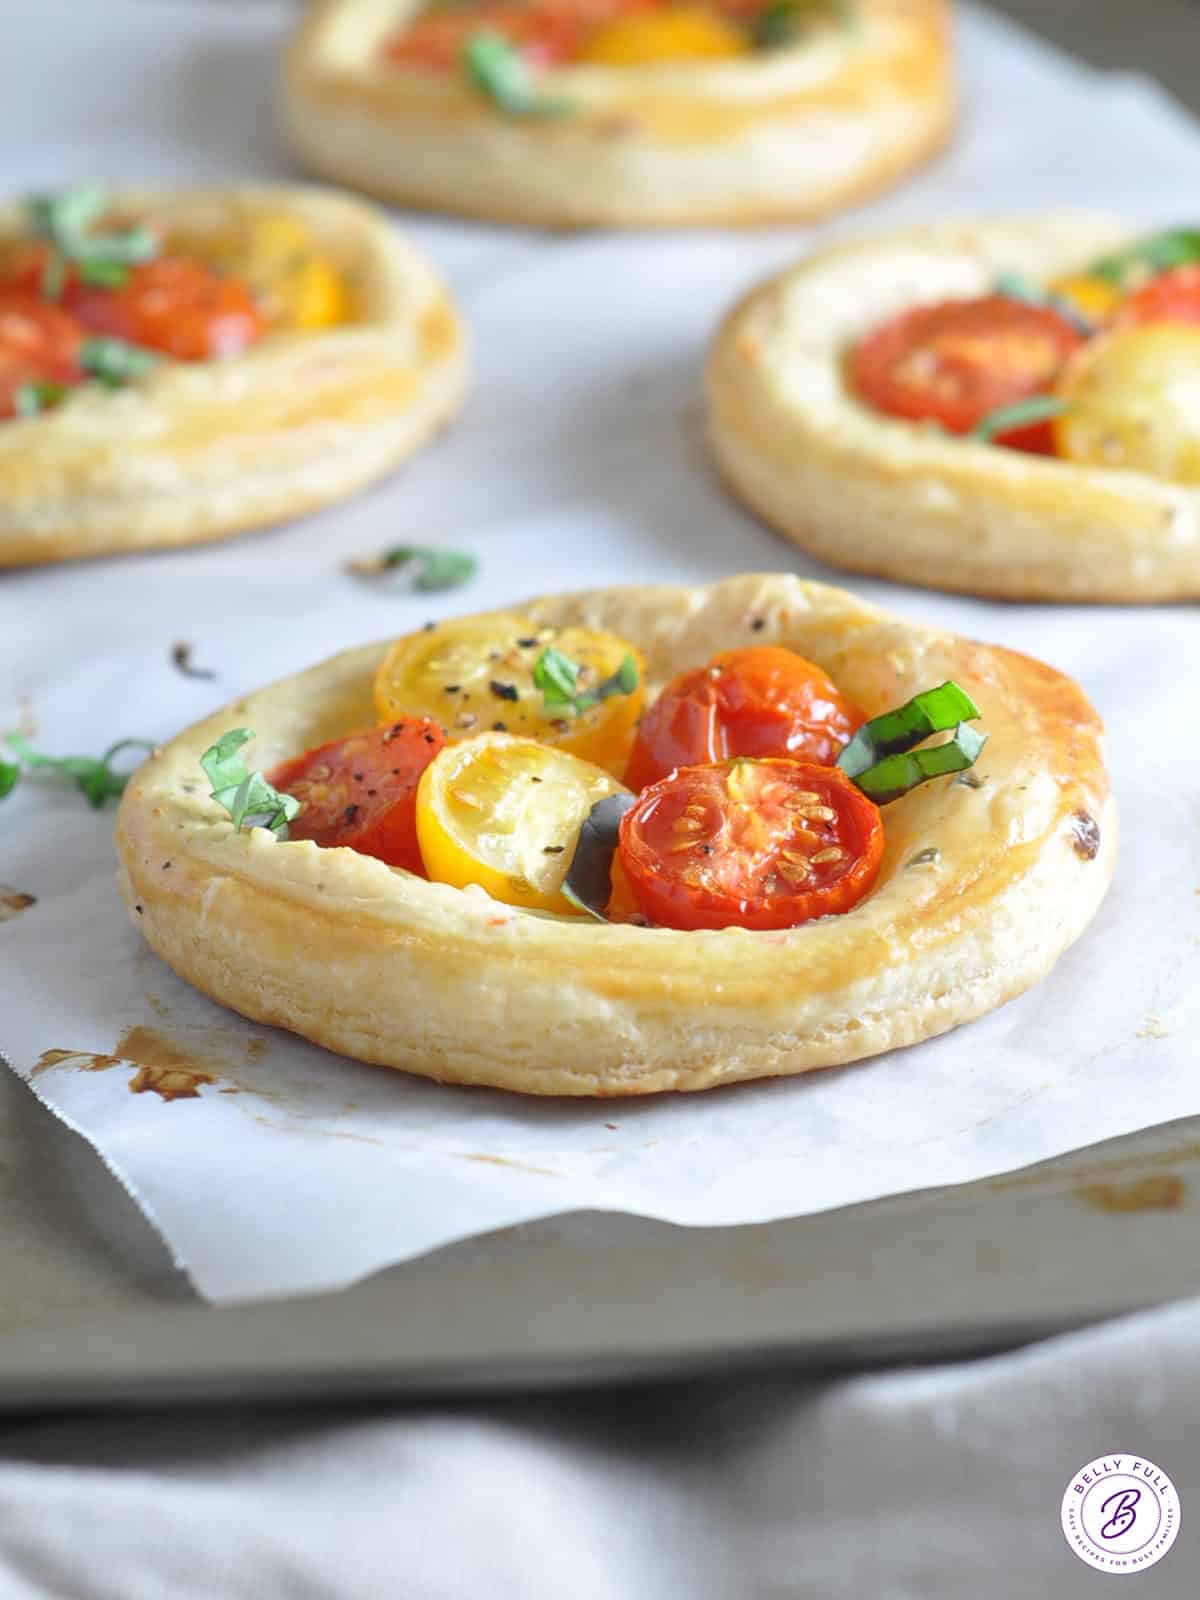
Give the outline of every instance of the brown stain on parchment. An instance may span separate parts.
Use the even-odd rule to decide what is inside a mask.
[[[1186,1183],[1174,1172],[1147,1176],[1125,1184],[1102,1184],[1085,1186],[1076,1191],[1080,1199],[1095,1209],[1110,1213],[1130,1213],[1151,1210],[1177,1210],[1186,1196]]]
[[[561,1177],[561,1174],[553,1170],[531,1165],[495,1155],[484,1153],[464,1153],[461,1158],[473,1162],[490,1164],[538,1175]]]
[[[198,1098],[201,1086],[233,1076],[229,1057],[235,1045],[225,1039],[201,1046],[190,1040],[184,1042],[150,1026],[140,1023],[125,1030],[110,1054],[53,1049],[43,1052],[34,1068],[31,1077],[67,1061],[81,1071],[102,1071],[123,1065],[137,1068],[127,1082],[130,1093],[155,1093],[166,1102]],[[250,1064],[263,1060],[271,1045],[263,1036],[255,1036],[237,1043]],[[247,1086],[226,1080],[218,1091],[229,1095],[244,1092]],[[147,997],[157,1015],[164,1015],[167,1009],[156,997]]]
[[[10,920],[37,903],[35,895],[18,890],[8,885],[0,884],[0,923]]]
[[[103,1071],[120,1064],[120,1058],[114,1055],[101,1054],[54,1048],[43,1051],[29,1076],[34,1077],[48,1069],[68,1060],[77,1063],[78,1071]]]
[[[157,1030],[143,1025],[136,1025],[124,1031],[114,1050],[119,1059],[135,1065],[138,1069],[128,1081],[129,1092],[137,1094],[153,1092],[166,1102],[199,1097],[200,1085],[214,1082],[218,1074],[211,1069],[211,1063],[202,1061],[193,1053]]]

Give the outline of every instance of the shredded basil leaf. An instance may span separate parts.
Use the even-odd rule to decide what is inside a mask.
[[[537,93],[534,73],[519,49],[499,34],[485,30],[470,35],[464,47],[463,60],[465,72],[472,85],[508,114],[519,116],[562,116],[570,113],[571,107],[565,102],[543,98]]]
[[[25,768],[52,771],[73,781],[94,809],[101,809],[108,799],[118,797],[123,793],[131,774],[115,771],[111,764],[117,755],[128,748],[139,748],[149,752],[155,748],[151,741],[133,738],[120,740],[109,748],[100,758],[80,757],[55,758],[35,751],[20,734],[9,733],[6,740]],[[9,788],[15,785],[15,778]]]
[[[631,654],[627,655],[614,673],[581,694],[575,693],[581,666],[555,647],[547,646],[535,662],[532,676],[534,687],[542,692],[546,709],[563,709],[577,716],[606,699],[633,693],[639,685],[639,672],[636,658]]]
[[[575,685],[581,669],[579,665],[555,647],[549,645],[541,653],[534,665],[532,676],[534,687],[543,693],[545,707],[569,706],[574,700]]]
[[[30,381],[19,385],[14,394],[14,406],[17,415],[21,417],[37,416],[59,404],[68,392],[68,385],[49,381]]]
[[[116,338],[96,336],[85,339],[80,347],[79,364],[84,370],[110,388],[120,388],[133,379],[143,376],[157,365],[160,358],[156,353]]]
[[[910,749],[935,733],[947,731],[961,723],[979,718],[980,711],[970,696],[954,680],[948,680],[941,685],[918,694],[897,708],[879,715],[862,725],[840,753],[836,764],[848,777],[855,779],[886,757]]]
[[[821,13],[831,16],[846,32],[853,31],[855,25],[854,0],[774,0],[756,19],[751,30],[753,43],[757,49],[768,50],[788,47],[799,39],[807,26]]]
[[[974,764],[987,741],[987,735],[959,723],[951,740],[938,745],[891,755],[854,777],[854,782],[877,805],[882,806],[899,798],[925,782],[934,778],[966,770]]]
[[[11,793],[18,783],[21,773],[20,764],[7,762],[0,758],[0,800],[4,799]]]
[[[1142,240],[1123,252],[1101,259],[1088,268],[1088,274],[1121,288],[1133,270],[1144,265],[1155,274],[1200,261],[1200,230],[1179,228],[1164,231]]]
[[[606,797],[593,805],[583,824],[571,863],[562,885],[562,893],[571,904],[600,921],[607,921],[604,913],[611,894],[611,863],[618,841],[619,828],[622,817],[637,801],[633,794],[619,794]]]
[[[393,546],[372,557],[360,558],[346,562],[346,570],[359,576],[376,576],[392,570],[411,565],[413,569],[412,587],[417,591],[429,593],[455,589],[469,582],[478,571],[478,561],[473,555],[460,551],[421,546]]]
[[[56,195],[32,196],[26,204],[32,230],[50,245],[50,255],[42,281],[42,294],[53,301],[61,296],[69,263],[76,265],[85,284],[119,288],[126,280],[130,266],[153,259],[158,250],[155,235],[144,225],[98,235],[88,231],[103,214],[108,204],[107,192],[100,185],[84,184]]]
[[[200,758],[200,764],[212,786],[212,799],[228,812],[236,830],[265,827],[282,841],[288,838],[288,824],[299,812],[302,803],[294,797],[276,790],[261,771],[250,771],[237,752],[255,736],[249,728],[227,730]]]
[[[1067,409],[1066,402],[1055,395],[1038,395],[994,410],[985,415],[969,432],[968,437],[979,442],[990,443],[1000,434],[1062,415]]]

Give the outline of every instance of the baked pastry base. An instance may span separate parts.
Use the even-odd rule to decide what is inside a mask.
[[[248,210],[285,211],[300,215],[351,288],[357,320],[327,329],[273,334],[239,357],[212,363],[171,363],[119,393],[89,386],[43,416],[0,424],[0,568],[206,541],[287,519],[343,498],[390,471],[440,428],[457,409],[466,383],[463,338],[456,314],[434,272],[371,205],[313,187],[245,186],[212,191],[116,192],[115,205],[191,234],[218,233]],[[0,236],[21,232],[20,208],[0,211]]]
[[[843,351],[865,332],[910,306],[985,293],[1004,269],[1044,281],[1131,241],[1129,225],[1094,216],[1066,214],[1041,218],[921,227],[818,253],[752,292],[724,321],[710,356],[707,377],[711,442],[719,469],[734,494],[803,550],[833,566],[935,588],[1015,599],[1131,603],[1200,597],[1200,492],[1140,473],[1091,468],[969,441],[874,412],[851,394],[843,378]]]
[[[871,715],[951,676],[978,699],[990,742],[970,781],[934,782],[886,808],[887,849],[878,887],[850,913],[775,933],[650,929],[521,911],[478,892],[431,883],[345,848],[321,849],[310,841],[279,842],[263,829],[238,834],[209,796],[198,757],[228,727],[253,727],[252,762],[265,768],[311,745],[374,721],[370,683],[387,643],[357,648],[236,702],[186,731],[155,754],[130,780],[117,820],[121,890],[137,929],[175,971],[220,1003],[355,1058],[440,1080],[545,1095],[629,1095],[700,1088],[848,1063],[937,1034],[988,1011],[1040,980],[1092,917],[1111,879],[1118,835],[1096,715],[1075,683],[1032,659],[891,616],[837,589],[776,575],[750,575],[699,588],[632,587],[545,598],[522,609],[541,624],[616,628],[646,653],[648,691],[719,649],[753,642],[789,645],[820,664]]]
[[[460,77],[385,61],[380,49],[405,16],[394,0],[315,0],[286,53],[278,95],[284,133],[307,167],[321,175],[404,205],[548,227],[741,224],[810,219],[850,206],[887,187],[935,152],[948,136],[953,116],[948,0],[859,0],[860,23],[850,36],[832,23],[798,49],[716,63],[685,62],[619,69],[580,65],[545,73],[540,92],[571,104],[570,116],[516,117],[499,112]]]

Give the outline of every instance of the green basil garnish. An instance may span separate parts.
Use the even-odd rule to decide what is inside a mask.
[[[110,388],[122,387],[131,380],[143,376],[158,364],[160,358],[156,353],[116,338],[97,336],[85,339],[80,347],[79,364],[89,374]]]
[[[990,443],[1000,434],[1062,415],[1067,409],[1065,401],[1054,395],[1038,395],[991,411],[977,422],[967,436],[978,442]]]
[[[561,709],[577,716],[604,700],[619,695],[628,695],[638,688],[639,676],[637,663],[634,655],[627,655],[614,674],[582,693],[575,692],[582,667],[555,647],[547,646],[535,662],[532,676],[534,687],[542,692],[545,709]]]
[[[118,288],[126,281],[130,266],[153,259],[157,251],[157,241],[150,229],[140,226],[99,235],[88,231],[107,209],[108,195],[101,186],[88,183],[56,195],[34,196],[26,202],[32,230],[50,245],[50,254],[42,284],[43,296],[56,301],[62,294],[68,266],[75,265],[84,284]]]
[[[355,559],[346,563],[346,570],[359,576],[374,576],[409,565],[413,566],[412,588],[421,592],[441,592],[461,587],[473,578],[478,568],[477,558],[465,552],[421,546],[393,546],[375,556]]]
[[[987,736],[961,723],[950,740],[938,745],[891,755],[854,777],[853,781],[876,805],[883,806],[901,797],[930,779],[966,770],[974,764],[987,741]]]
[[[498,33],[485,30],[470,35],[464,47],[463,60],[466,75],[474,87],[509,115],[554,117],[569,114],[571,109],[565,102],[543,98],[537,93],[535,76],[529,64],[518,48]]]
[[[863,724],[844,748],[835,764],[853,780],[886,757],[909,750],[935,733],[947,731],[963,722],[977,719],[981,714],[971,697],[952,679],[939,686],[918,694],[899,707],[874,718]]]
[[[26,418],[36,416],[58,405],[67,394],[69,386],[51,381],[30,381],[20,384],[14,394],[14,406],[17,416]]]
[[[302,804],[295,797],[277,791],[260,771],[250,771],[237,753],[254,737],[252,729],[240,728],[228,731],[200,757],[200,764],[212,786],[212,799],[228,812],[237,830],[264,827],[282,841],[288,838],[288,824],[299,812]]]
[[[606,797],[593,805],[582,827],[573,857],[562,887],[562,893],[570,903],[600,921],[607,921],[604,912],[611,894],[611,863],[617,846],[621,819],[636,802],[637,797],[631,794],[619,794]]]
[[[764,50],[785,48],[795,43],[802,35],[808,25],[822,15],[834,18],[846,32],[853,31],[855,23],[853,0],[774,0],[757,18],[752,25],[751,34],[755,47]]]
[[[151,741],[133,738],[121,740],[111,746],[100,758],[80,757],[51,757],[34,750],[23,736],[10,732],[6,740],[24,768],[50,771],[73,781],[93,809],[101,809],[108,799],[121,796],[131,774],[116,771],[112,765],[114,758],[124,750],[136,747],[150,752],[155,748]],[[18,780],[15,776],[8,780],[4,793],[10,792]]]
[[[1131,272],[1138,267],[1147,267],[1155,274],[1200,261],[1200,230],[1183,228],[1163,231],[1138,242],[1127,250],[1099,260],[1087,269],[1088,274],[1122,288]]]
[[[9,763],[0,758],[0,800],[5,798],[13,791],[19,780],[22,768],[16,763]]]

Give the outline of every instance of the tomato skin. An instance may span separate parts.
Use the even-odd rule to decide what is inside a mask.
[[[0,418],[16,415],[16,393],[26,383],[46,382],[69,385],[81,382],[84,376],[76,361],[84,332],[75,320],[60,307],[32,295],[0,290]]]
[[[705,765],[681,770],[644,791],[622,820],[618,848],[620,868],[641,910],[653,924],[683,930],[740,927],[757,931],[780,930],[851,909],[873,886],[882,861],[884,834],[880,811],[839,769],[781,758]]]
[[[246,285],[236,278],[222,276],[197,259],[164,256],[132,268],[121,288],[94,288],[73,280],[64,290],[63,303],[91,333],[109,336],[159,351],[181,361],[203,361],[236,355],[254,343],[267,331],[267,322]]]
[[[933,421],[954,434],[967,434],[991,411],[1049,391],[1070,354],[1084,342],[1084,335],[1057,311],[992,294],[975,300],[943,302],[906,311],[872,331],[851,350],[848,362],[849,386],[870,406],[889,415],[915,421]],[[998,434],[996,444],[1033,453],[1051,453],[1053,446],[1052,430],[1044,422]]]
[[[1172,269],[1158,275],[1129,297],[1121,306],[1115,320],[1115,326],[1120,327],[1153,323],[1200,323],[1200,264],[1191,264]]]
[[[821,669],[789,649],[773,646],[752,646],[720,652],[706,666],[681,673],[667,685],[642,718],[626,772],[626,786],[638,791],[678,768],[724,761],[736,757],[789,757],[831,766],[865,717]]]
[[[301,811],[288,827],[290,839],[310,839],[324,847],[344,846],[423,876],[416,826],[416,792],[421,775],[445,744],[445,731],[431,719],[405,718],[389,726],[364,731],[317,747],[279,765],[267,778],[276,788],[301,800]]]

